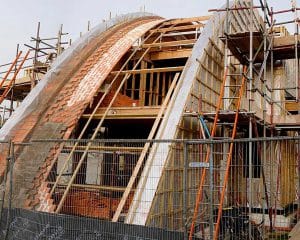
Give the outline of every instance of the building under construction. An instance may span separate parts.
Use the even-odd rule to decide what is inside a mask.
[[[5,65],[0,84],[1,122],[0,136],[1,214],[1,238],[6,239],[244,239],[300,239],[300,233],[300,99],[299,52],[300,47],[298,9],[294,2],[286,9],[276,11],[264,0],[260,0],[258,6],[247,0],[237,0],[217,9],[213,9],[205,16],[168,20],[145,12],[124,15],[107,20],[91,29],[78,40],[70,44],[63,41],[64,34],[61,28],[53,43],[39,36],[39,25],[34,46],[25,54],[18,49],[14,62]],[[284,22],[277,22],[278,14],[294,13],[294,18]],[[288,25],[294,26],[296,33],[288,33]]]

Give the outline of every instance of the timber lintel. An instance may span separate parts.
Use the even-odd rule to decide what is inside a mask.
[[[291,115],[275,116],[273,118],[273,123],[276,125],[282,125],[289,126],[300,125],[300,114],[296,114],[298,115]]]
[[[285,103],[285,107],[287,111],[299,111],[300,107],[300,103],[298,102],[292,101],[294,102],[287,102]]]
[[[154,107],[136,107],[132,106],[134,107],[127,107],[111,108],[108,113],[106,117],[106,119],[155,119],[157,116],[160,109],[160,106]],[[104,114],[106,110],[106,108],[99,108],[94,116],[94,119],[101,119]],[[89,118],[91,114],[84,114],[83,113],[82,118]]]

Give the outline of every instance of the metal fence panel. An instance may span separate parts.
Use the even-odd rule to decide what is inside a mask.
[[[98,140],[94,141],[82,140],[39,140],[28,143],[10,143],[7,165],[14,171],[6,171],[7,177],[2,183],[2,204],[8,209],[1,219],[1,229],[3,233],[8,229],[7,236],[13,237],[12,233],[16,232],[23,236],[27,230],[35,233],[27,239],[32,239],[48,230],[48,220],[55,228],[48,237],[56,231],[55,221],[59,221],[66,228],[72,225],[71,232],[79,236],[78,232],[86,233],[87,240],[90,233],[85,232],[94,228],[99,229],[92,224],[98,221],[106,234],[104,239],[139,239],[169,239],[155,235],[147,235],[146,227],[139,232],[129,224],[118,225],[104,225],[111,222],[122,199],[126,200],[119,218],[119,222],[131,223],[130,219],[142,219],[134,225],[145,225],[150,229],[157,228],[165,230],[187,240],[193,222],[195,222],[195,230],[193,235],[194,239],[212,239],[219,224],[218,238],[249,239],[250,235],[254,239],[270,238],[275,232],[282,240],[297,222],[298,216],[299,188],[299,138],[281,137],[280,138],[238,139],[233,141],[223,140],[162,140],[158,141],[134,140]],[[228,166],[228,150],[232,146],[233,152]],[[30,221],[40,228],[25,228]],[[219,208],[225,183],[223,208]],[[22,222],[13,223],[21,215]],[[19,208],[28,208],[29,212],[24,212]],[[125,191],[129,190],[128,196],[124,198]],[[128,183],[134,180],[130,190]],[[199,202],[199,209],[194,210]],[[57,216],[61,220],[54,220]]]

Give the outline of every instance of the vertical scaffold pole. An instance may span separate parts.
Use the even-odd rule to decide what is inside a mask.
[[[294,0],[292,2],[292,8],[294,12],[295,30],[294,36],[295,40],[295,75],[296,93],[296,101],[299,102],[300,100],[300,89],[299,72],[299,68],[298,51],[298,37],[299,31],[298,22],[297,5],[296,1]],[[300,114],[300,111],[299,112]]]
[[[267,91],[266,85],[267,81],[267,59],[268,55],[267,48],[267,38],[268,34],[267,23],[267,2],[268,1],[264,0],[263,4],[264,24],[263,28],[264,32],[263,34],[264,44],[264,63],[263,70],[264,68],[263,85],[263,112],[263,136],[265,139],[266,135],[266,124],[267,104],[266,100],[267,96],[266,90]],[[263,153],[262,160],[260,164],[262,165],[266,163],[266,141],[264,141],[263,144]],[[270,224],[270,228],[272,231],[272,212],[268,208]],[[266,195],[266,199],[265,199],[267,207],[269,208],[269,202],[267,194],[267,189],[265,189]],[[263,220],[265,220],[265,214],[263,214]],[[263,171],[263,177],[265,180],[265,176]]]
[[[251,108],[253,96],[252,90],[253,78],[253,33],[254,23],[253,0],[251,0],[250,3],[250,39],[249,60],[249,104],[248,108],[249,112],[251,112]],[[249,162],[248,175],[249,179],[248,183],[249,195],[248,193],[249,211],[249,217],[251,216],[252,200],[252,141],[252,117],[250,114],[249,123],[249,149],[248,154]],[[251,225],[249,220],[249,227],[248,225],[249,231],[249,236],[251,236]]]
[[[186,142],[183,143],[184,155],[184,165],[183,188],[184,193],[183,194],[183,211],[184,229],[184,240],[188,240],[188,225],[187,220],[188,222],[188,215],[187,217],[188,211],[187,213],[188,205],[187,201],[188,191],[188,143]]]

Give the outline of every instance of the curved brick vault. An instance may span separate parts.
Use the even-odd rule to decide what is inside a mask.
[[[154,16],[128,16],[116,23],[106,31],[102,32],[97,36],[89,40],[87,45],[73,50],[73,58],[64,63],[64,68],[60,71],[55,73],[51,80],[40,89],[38,94],[32,93],[39,96],[39,103],[34,103],[25,100],[22,105],[31,105],[27,110],[28,114],[19,119],[13,116],[9,123],[1,131],[1,136],[3,140],[11,140],[15,142],[29,141],[32,139],[67,139],[70,135],[80,117],[85,109],[92,100],[106,77],[131,46],[135,42],[147,31],[162,21],[160,17]],[[14,180],[13,205],[16,207],[23,207],[26,196],[36,193],[37,189],[42,185],[40,181],[47,170],[47,164],[44,160],[56,154],[52,144],[39,143],[39,151],[34,151],[28,148],[17,148],[17,160],[15,165]],[[4,172],[6,154],[1,154],[0,164],[0,170],[2,177]],[[1,145],[1,153],[8,152],[7,145]],[[33,199],[27,201],[26,205],[29,206]],[[7,132],[8,125],[14,125]],[[34,182],[34,186],[30,186],[29,182]],[[38,172],[39,176],[35,177]],[[30,94],[27,98],[31,98]],[[14,115],[18,115],[17,111]],[[44,168],[44,171],[39,171]]]

